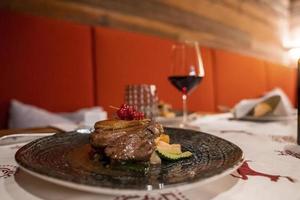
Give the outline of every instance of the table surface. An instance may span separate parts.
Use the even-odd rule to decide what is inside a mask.
[[[130,199],[135,200],[178,200],[209,199],[220,200],[261,199],[286,199],[293,200],[300,199],[300,154],[291,150],[299,148],[296,144],[297,124],[297,120],[263,123],[229,120],[231,114],[220,114],[218,115],[208,115],[195,118],[190,124],[191,128],[212,134],[230,141],[238,145],[243,151],[245,155],[245,162],[236,172],[232,174],[200,187],[185,191],[178,190],[168,193],[160,194],[156,194],[124,196],[111,196],[88,193],[70,189],[47,182],[34,177],[18,169],[16,162],[14,160],[14,153],[25,143],[19,143],[11,145],[0,146],[0,200],[23,199],[95,199],[120,200]]]

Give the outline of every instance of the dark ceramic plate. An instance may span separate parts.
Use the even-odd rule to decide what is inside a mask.
[[[172,143],[178,143],[182,145],[183,150],[189,150],[194,154],[191,158],[175,162],[165,162],[164,160],[160,166],[151,167],[146,171],[142,168],[129,168],[119,167],[109,168],[97,161],[92,160],[90,155],[89,134],[71,133],[59,134],[39,139],[27,144],[17,151],[15,158],[20,167],[33,175],[58,184],[86,191],[110,194],[125,194],[142,193],[151,191],[166,190],[177,188],[186,189],[218,178],[227,175],[237,168],[242,163],[243,155],[242,150],[237,146],[230,142],[212,135],[196,131],[182,129],[168,128],[164,128],[170,136]]]

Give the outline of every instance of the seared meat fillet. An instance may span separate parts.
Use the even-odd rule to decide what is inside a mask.
[[[108,120],[97,122],[95,125],[95,131],[91,134],[90,139],[91,145],[95,148],[103,148],[106,155],[107,156],[114,160],[127,161],[127,160],[142,161],[148,161],[151,155],[155,149],[155,144],[154,140],[162,133],[163,133],[163,129],[161,125],[147,119],[145,120],[134,120],[130,121],[118,120]]]

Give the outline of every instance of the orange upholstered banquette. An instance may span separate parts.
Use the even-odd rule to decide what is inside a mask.
[[[0,11],[0,128],[7,128],[9,101],[13,98],[45,108],[51,111],[71,111],[83,107],[100,105],[110,113],[109,105],[118,105],[123,102],[124,88],[126,84],[148,83],[157,85],[159,98],[172,104],[177,108],[181,106],[180,95],[170,84],[167,79],[170,68],[170,48],[174,41],[147,35],[100,27],[93,27],[59,20]],[[242,99],[256,97],[275,87],[281,87],[288,95],[293,103],[295,103],[296,93],[296,69],[282,66],[254,58],[220,50],[201,47],[206,73],[206,75],[198,89],[193,92],[189,99],[189,106],[190,110],[217,111],[217,105],[232,106]]]
[[[70,111],[82,107],[91,106],[95,105],[94,96],[93,68],[91,57],[91,34],[90,27],[71,23],[23,15],[17,15],[5,12],[0,12],[0,128],[5,128],[7,123],[9,100],[13,98],[48,109],[52,111]]]

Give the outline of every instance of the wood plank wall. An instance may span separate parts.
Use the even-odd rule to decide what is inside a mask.
[[[0,8],[31,13],[35,14],[76,21],[82,23],[112,27],[132,31],[145,33],[178,40],[193,39],[198,40],[202,46],[225,49],[269,60],[275,62],[286,63],[286,52],[283,47],[282,42],[283,38],[288,35],[289,5],[289,0],[178,0],[97,0],[27,0],[26,3],[22,0],[1,0],[0,4]]]
[[[291,45],[293,46],[294,45],[299,47],[300,45],[300,0],[291,0],[290,9],[290,39],[292,43]]]

